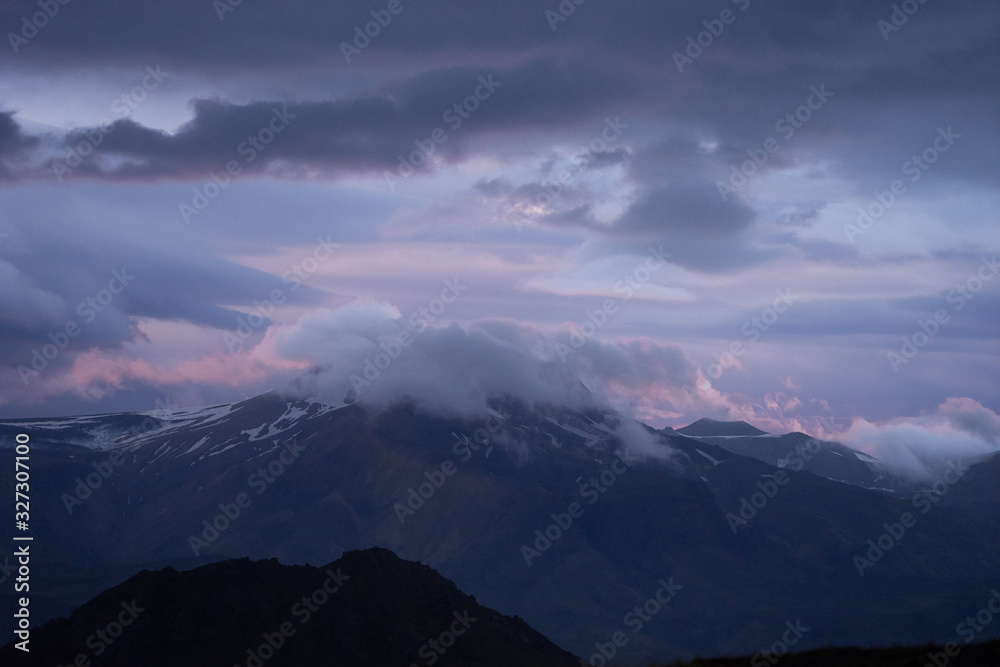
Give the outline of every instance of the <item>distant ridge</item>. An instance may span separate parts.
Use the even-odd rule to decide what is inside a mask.
[[[754,436],[768,434],[744,421],[732,421],[726,422],[703,418],[691,424],[676,430],[677,433],[688,436],[706,437],[729,436]]]

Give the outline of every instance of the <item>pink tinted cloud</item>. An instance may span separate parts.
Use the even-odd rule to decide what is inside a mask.
[[[215,354],[170,365],[153,364],[143,359],[117,357],[94,351],[77,356],[69,375],[74,389],[89,396],[93,387],[119,388],[131,381],[139,381],[157,385],[185,384],[189,383],[219,385],[238,388],[290,370],[304,370],[309,364],[279,359],[269,359],[255,353]]]

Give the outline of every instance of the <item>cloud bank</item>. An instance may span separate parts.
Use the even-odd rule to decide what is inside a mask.
[[[568,326],[552,332],[531,325],[507,320],[480,320],[464,326],[454,323],[444,327],[431,327],[419,321],[406,321],[395,307],[366,299],[334,310],[319,310],[275,334],[273,341],[275,352],[287,360],[306,360],[318,367],[300,387],[313,397],[336,404],[355,401],[374,407],[384,407],[406,399],[432,412],[472,417],[485,416],[489,398],[513,396],[533,404],[554,404],[575,407],[609,405],[627,409],[638,398],[652,393],[676,400],[683,400],[683,387],[698,381],[699,371],[678,346],[655,344],[649,341],[601,342],[586,337],[578,328]]]
[[[849,429],[836,435],[836,439],[878,458],[893,471],[908,478],[920,480],[931,480],[939,476],[950,462],[969,464],[1000,452],[1000,415],[970,398],[949,398],[931,414],[918,417],[898,418],[877,425],[861,418],[855,419]]]

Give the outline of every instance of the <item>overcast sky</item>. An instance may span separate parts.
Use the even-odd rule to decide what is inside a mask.
[[[404,333],[410,343],[386,374],[452,384],[465,372],[508,376],[474,383],[482,391],[534,387],[538,377],[570,387],[576,377],[623,410],[658,426],[684,424],[702,416],[745,418],[775,431],[826,420],[867,436],[894,423],[974,415],[996,443],[998,384],[1000,144],[1000,5],[990,0],[937,2],[724,0],[698,1],[345,2],[192,0],[116,2],[5,2],[0,9],[0,396],[0,417],[50,416],[230,402],[279,386],[319,363],[348,378]]]

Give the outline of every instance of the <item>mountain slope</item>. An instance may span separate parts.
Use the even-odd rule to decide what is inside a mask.
[[[913,489],[909,483],[892,475],[875,458],[837,442],[819,440],[803,433],[795,432],[782,435],[768,434],[744,422],[720,422],[709,419],[702,419],[682,429],[665,429],[661,432],[668,436],[679,434],[715,445],[733,453],[754,458],[779,468],[791,465],[829,479],[855,485],[904,495]]]
[[[434,567],[491,608],[522,617],[561,646],[587,658],[619,631],[629,639],[615,658],[632,661],[753,652],[789,619],[822,617],[801,647],[950,641],[954,618],[963,619],[1000,574],[1000,522],[964,504],[935,503],[922,514],[908,498],[893,497],[735,454],[706,440],[655,432],[613,413],[526,406],[514,400],[497,401],[488,419],[471,421],[432,416],[403,404],[376,414],[354,405],[337,409],[267,394],[238,404],[164,418],[162,426],[121,439],[100,451],[54,441],[32,450],[33,492],[47,503],[40,512],[38,567],[47,582],[66,566],[85,568],[95,580],[141,563],[228,557],[277,558],[290,563],[326,563],[353,549],[381,546]],[[893,548],[859,573],[854,559],[908,511],[918,521]],[[63,499],[113,457],[120,461],[87,499],[67,505]],[[637,624],[635,613],[671,581],[682,588],[647,621]],[[79,583],[72,592],[44,586],[43,591],[68,603],[81,603]],[[0,493],[11,491],[8,480],[0,479]]]
[[[377,667],[411,664],[453,666],[507,665],[570,667],[579,661],[554,645],[519,619],[507,617],[484,607],[428,567],[402,560],[382,548],[348,553],[323,568],[281,565],[276,561],[229,560],[182,573],[172,569],[155,572],[144,571],[86,603],[67,618],[54,621],[35,631],[30,643],[32,664],[72,664],[82,654],[95,665],[141,665],[145,667],[232,665],[260,665],[305,667],[335,664]],[[0,650],[0,663],[14,666],[21,654],[10,644]]]

